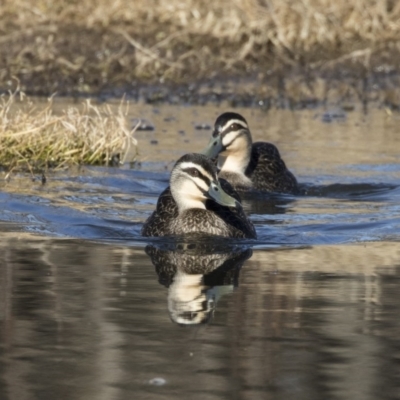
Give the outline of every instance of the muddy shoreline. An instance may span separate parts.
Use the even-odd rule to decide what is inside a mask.
[[[397,71],[369,73],[362,77],[359,70],[334,70],[327,73],[311,73],[300,68],[293,70],[283,68],[282,71],[269,74],[255,74],[251,76],[229,75],[208,79],[201,79],[188,83],[164,83],[138,82],[119,87],[105,87],[95,90],[90,94],[75,92],[66,92],[70,96],[78,98],[92,95],[100,101],[106,101],[112,98],[120,98],[124,95],[128,99],[149,104],[186,104],[190,105],[223,104],[230,107],[255,107],[267,110],[271,108],[282,109],[302,109],[337,106],[345,109],[360,105],[366,110],[370,107],[386,108],[395,111],[400,110],[400,75]]]
[[[370,107],[382,107],[395,111],[400,110],[400,75],[397,71],[368,73],[361,77],[357,69],[346,70],[340,69],[323,73],[309,72],[299,68],[293,71],[287,69],[271,74],[255,74],[245,77],[233,74],[226,74],[222,77],[195,80],[190,83],[182,82],[157,82],[138,80],[134,82],[121,82],[116,86],[102,85],[91,85],[88,90],[80,90],[79,86],[57,85],[55,90],[23,80],[13,80],[5,87],[0,88],[0,93],[7,93],[19,87],[21,91],[30,96],[40,96],[47,97],[52,95],[72,97],[77,100],[90,97],[101,103],[113,99],[119,99],[123,97],[131,101],[149,104],[183,104],[194,105],[217,104],[223,103],[230,107],[259,107],[265,109],[275,108],[282,109],[302,109],[335,106],[346,108],[361,104],[366,109]],[[42,82],[46,80],[45,76],[35,77],[35,82]]]

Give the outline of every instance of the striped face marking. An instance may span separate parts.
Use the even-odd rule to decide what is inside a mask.
[[[222,144],[226,150],[238,137],[242,135],[244,130],[248,130],[248,125],[244,121],[237,119],[230,119],[223,125],[218,126],[217,130],[214,132],[213,136],[220,136]]]
[[[170,179],[170,185],[171,193],[178,206],[179,213],[192,208],[206,209],[206,199],[212,200],[221,205],[229,207],[237,207],[237,201],[223,190],[218,180],[216,169],[209,159],[204,155],[198,154],[189,154],[182,157],[173,168]]]
[[[184,162],[180,164],[180,170],[190,177],[191,181],[193,181],[197,187],[203,194],[209,190],[211,183],[216,181],[217,177],[212,175],[210,172],[205,169],[200,165],[192,162]]]
[[[232,119],[228,121],[218,129],[222,133],[227,133],[231,131],[236,131],[242,129],[248,129],[248,125],[243,121],[238,119]]]
[[[236,132],[241,130],[242,129],[249,129],[247,124],[246,122],[239,119],[230,119],[223,125],[218,125],[211,136],[216,137],[219,135],[225,135],[229,133],[230,132]]]

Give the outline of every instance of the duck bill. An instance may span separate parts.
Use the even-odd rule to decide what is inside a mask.
[[[216,136],[218,137],[211,137],[211,138],[207,146],[201,153],[212,159],[216,157],[224,150],[222,142],[222,139],[220,135]]]
[[[213,181],[207,193],[209,198],[210,198],[219,204],[224,206],[231,207],[237,207],[240,205],[239,204],[236,199],[235,199],[226,193],[222,188],[219,182],[218,183],[214,182]]]

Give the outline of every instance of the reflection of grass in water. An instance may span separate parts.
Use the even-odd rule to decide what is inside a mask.
[[[197,77],[208,77],[217,71],[226,71],[247,73],[277,70],[282,66],[306,65],[317,68],[324,68],[346,64],[349,68],[353,60],[368,69],[376,54],[389,68],[394,62],[393,51],[399,52],[395,43],[400,37],[400,2],[393,0],[263,0],[185,0],[158,1],[154,0],[85,0],[81,1],[43,0],[6,0],[0,4],[0,32],[7,32],[0,40],[0,75],[4,81],[15,75],[38,92],[46,90],[51,92],[60,87],[66,90],[73,88],[84,92],[105,85],[126,84],[137,78],[185,80],[189,81]],[[42,76],[45,87],[31,78]]]
[[[117,112],[112,112],[109,106],[95,107],[88,99],[81,108],[69,107],[60,115],[54,115],[52,108],[52,98],[44,109],[37,109],[29,99],[22,94],[13,93],[9,95],[3,95],[0,100],[0,164],[9,170],[18,169],[27,169],[34,170],[48,167],[60,168],[73,164],[109,164],[115,160],[124,161],[131,161],[136,154],[136,140],[133,136],[134,130],[127,129],[126,122],[127,105],[122,101]]]

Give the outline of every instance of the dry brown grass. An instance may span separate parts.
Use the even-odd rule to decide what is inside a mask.
[[[57,90],[68,91],[68,87],[83,92],[89,92],[106,86],[125,85],[137,79],[184,81],[226,73],[266,73],[287,66],[305,66],[309,69],[323,69],[355,62],[369,70],[381,65],[389,71],[397,67],[400,51],[400,2],[393,0],[171,0],[77,0],[73,1],[53,0],[4,0],[0,5],[0,52],[4,55],[0,64],[0,81],[7,82],[15,74],[24,85],[37,93]]]
[[[48,103],[45,107],[37,108],[23,93],[12,93],[0,97],[0,165],[9,170],[32,170],[67,167],[73,164],[109,164],[117,158],[120,162],[131,161],[136,154],[136,140],[133,136],[134,130],[127,129],[126,122],[127,104],[122,102],[116,114],[107,106],[96,107],[87,99],[81,107],[69,107],[57,116],[53,111],[53,99],[49,99]]]

